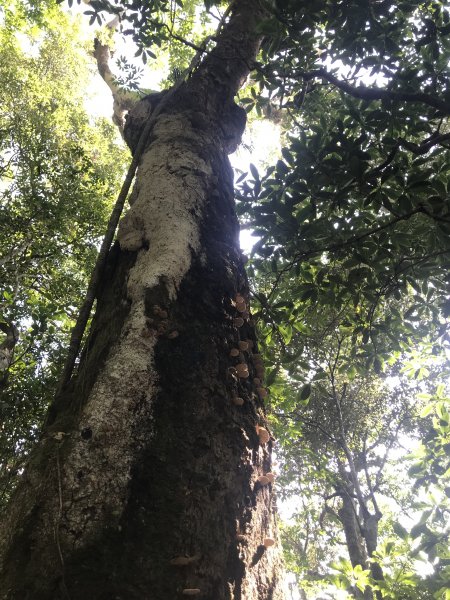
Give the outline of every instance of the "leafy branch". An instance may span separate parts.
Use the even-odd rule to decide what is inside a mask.
[[[374,86],[370,87],[362,85],[358,86],[354,86],[336,77],[331,73],[322,68],[310,71],[298,71],[294,74],[306,81],[321,77],[342,91],[356,98],[369,101],[376,100],[388,100],[396,102],[401,101],[421,103],[427,105],[440,111],[445,114],[450,115],[450,103],[444,101],[429,94],[422,92],[410,93],[412,92],[400,92],[389,90]]]

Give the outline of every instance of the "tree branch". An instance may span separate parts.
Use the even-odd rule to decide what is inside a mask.
[[[122,89],[118,84],[116,79],[113,74],[109,65],[111,54],[109,46],[101,43],[98,39],[94,39],[94,56],[97,62],[98,71],[105,82],[108,86],[112,94],[113,100],[113,115],[112,120],[118,127],[121,134],[123,135],[126,114],[130,111],[139,99],[136,95],[131,92]]]
[[[442,134],[435,132],[433,134],[424,140],[419,144],[414,143],[400,137],[398,140],[399,145],[404,147],[412,152],[417,155],[422,155],[427,153],[432,147],[445,141],[450,140],[450,133]]]
[[[306,81],[320,77],[326,80],[342,91],[354,97],[364,100],[384,100],[414,102],[425,104],[446,114],[450,114],[450,104],[431,95],[421,92],[414,93],[391,91],[379,87],[357,86],[353,86],[348,83],[337,78],[323,68],[307,72],[303,71],[296,72],[296,75],[301,77]]]

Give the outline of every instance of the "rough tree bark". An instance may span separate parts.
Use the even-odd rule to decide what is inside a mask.
[[[340,471],[341,479],[346,482],[336,488],[341,498],[342,505],[338,512],[338,516],[341,522],[345,535],[347,548],[352,566],[360,565],[364,569],[370,569],[374,581],[383,579],[383,570],[377,562],[369,562],[377,548],[378,525],[381,515],[375,500],[376,511],[374,515],[369,512],[366,502],[362,496],[360,489],[355,493],[357,473],[352,462],[350,475],[341,467]],[[369,587],[362,592],[355,588],[350,591],[354,597],[366,600],[373,600],[374,596],[377,600],[381,600],[381,593],[374,592]]]
[[[271,447],[262,400],[265,391],[252,379],[262,372],[252,325],[240,296],[248,303],[247,283],[238,243],[238,225],[234,210],[232,172],[226,155],[237,145],[245,124],[245,115],[232,99],[248,73],[261,41],[255,29],[264,12],[256,0],[239,1],[213,50],[160,114],[141,162],[133,194],[134,202],[119,227],[118,240],[110,253],[90,333],[77,374],[51,407],[42,439],[31,456],[1,531],[0,598],[11,600],[81,599],[100,600],[169,600],[190,595],[211,600],[274,600],[283,598],[279,545],[270,547],[271,538],[276,538],[276,519],[272,483],[258,478],[271,470]],[[157,98],[149,97],[137,106],[128,122],[126,135],[132,144]],[[232,349],[240,349],[236,357],[229,356]]]
[[[9,369],[13,362],[15,348],[19,339],[19,331],[13,322],[0,322],[0,331],[7,335],[0,344],[0,391],[8,386]]]
[[[341,497],[343,506],[339,509],[338,514],[345,534],[346,544],[352,566],[355,567],[359,564],[363,569],[367,569],[367,555],[365,550],[364,543],[361,533],[356,504],[347,490],[343,490]],[[368,588],[362,591],[355,587],[348,589],[354,598],[366,600],[373,600],[373,596],[372,591]]]

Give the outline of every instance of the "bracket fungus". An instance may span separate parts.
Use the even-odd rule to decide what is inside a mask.
[[[270,439],[270,435],[268,431],[263,427],[257,425],[256,428],[257,433],[259,438],[259,442],[263,445],[267,443]]]
[[[264,366],[262,358],[260,354],[253,354],[252,356],[253,364],[257,373],[258,377],[263,378],[264,372]]]
[[[239,350],[243,351],[247,351],[249,347],[248,342],[246,341],[239,341],[238,345],[239,349]]]
[[[256,365],[256,373],[259,379],[263,380],[264,379],[265,371],[263,366],[262,365],[258,365],[257,367]]]
[[[272,538],[268,537],[264,539],[264,546],[267,548],[273,546],[275,544],[275,540]]]
[[[257,391],[261,399],[267,397],[268,393],[268,391],[267,389],[262,387],[258,387]]]
[[[269,484],[270,480],[266,475],[262,475],[257,478],[257,482],[262,486],[265,486]]]
[[[237,406],[242,406],[244,403],[244,399],[241,397],[233,397],[233,403]]]
[[[244,319],[240,317],[237,317],[233,319],[233,323],[235,327],[242,327],[242,326],[244,323]]]
[[[231,357],[235,357],[239,356],[240,352],[239,349],[235,348],[232,348],[229,353]]]
[[[249,377],[249,373],[247,364],[245,363],[238,363],[240,364],[236,365],[236,369],[238,377],[242,378],[246,378]]]
[[[274,483],[275,479],[275,474],[271,472],[269,472],[265,474],[265,476],[269,481],[270,483]]]

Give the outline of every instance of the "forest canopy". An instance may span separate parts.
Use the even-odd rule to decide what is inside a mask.
[[[264,356],[269,418],[278,442],[278,495],[286,501],[282,529],[286,566],[292,575],[292,598],[408,598],[450,600],[450,402],[449,398],[450,236],[450,11],[445,2],[372,0],[263,1],[266,17],[259,25],[263,46],[236,101],[246,111],[248,121],[267,119],[276,126],[283,147],[273,164],[252,164],[235,172],[235,196],[242,227],[250,230],[257,240],[248,257],[252,312]],[[111,121],[91,118],[83,102],[94,61],[94,40],[113,51],[115,38],[132,40],[140,67],[128,57],[112,57],[113,84],[121,98],[145,96],[137,74],[166,66],[162,87],[176,86],[196,52],[207,56],[213,46],[216,21],[227,14],[224,4],[157,0],[153,2],[94,0],[83,9],[91,23],[89,42],[82,41],[86,25],[68,15],[65,3],[17,2],[0,4],[0,205],[0,504],[6,505],[57,387],[69,338],[127,162],[127,153]]]

